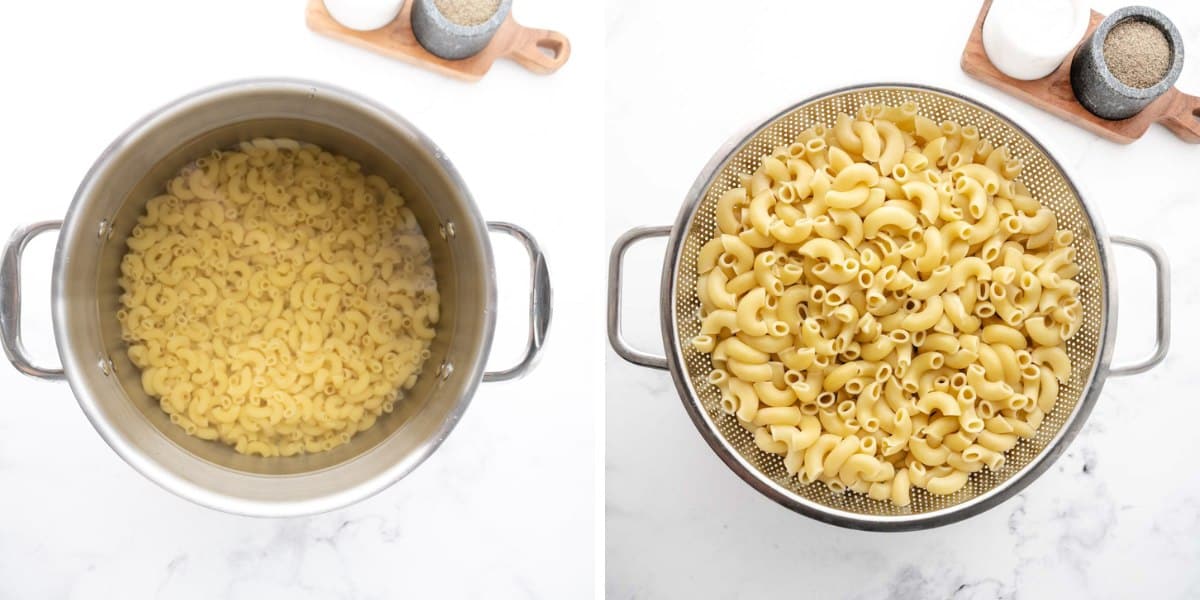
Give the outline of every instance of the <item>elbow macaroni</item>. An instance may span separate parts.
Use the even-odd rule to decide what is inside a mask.
[[[979,135],[974,126],[932,122],[909,107],[866,107],[855,116],[840,114],[833,127],[815,126],[762,160],[760,168],[718,199],[715,233],[700,253],[697,269],[703,328],[692,349],[710,355],[714,369],[708,381],[720,390],[721,408],[751,432],[760,450],[783,455],[786,470],[805,484],[821,480],[834,491],[853,490],[905,507],[915,486],[933,494],[952,494],[965,486],[972,471],[1003,468],[1005,452],[1037,429],[1073,370],[1064,348],[1082,319],[1072,234],[1016,180],[1021,162]]]
[[[121,266],[122,308],[117,314],[132,363],[142,371],[142,387],[187,434],[231,445],[238,453],[285,456],[324,451],[345,443],[392,409],[421,373],[439,317],[439,298],[429,245],[399,192],[378,176],[364,174],[358,162],[289,140],[255,139],[234,150],[215,152],[186,166],[166,186],[167,193],[151,199],[131,232]]]

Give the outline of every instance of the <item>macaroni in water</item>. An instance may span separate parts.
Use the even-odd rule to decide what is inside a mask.
[[[357,162],[288,139],[257,139],[194,161],[168,182],[166,193],[150,200],[127,241],[128,249],[121,263],[122,308],[117,312],[130,359],[141,371],[143,388],[187,434],[228,444],[241,453],[280,457],[327,450],[345,443],[390,410],[415,383],[427,357],[439,314],[439,297],[428,243],[399,192],[378,176],[364,174]]]

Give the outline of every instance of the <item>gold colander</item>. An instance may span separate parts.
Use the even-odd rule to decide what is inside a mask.
[[[910,530],[940,526],[980,513],[1017,493],[1051,465],[1078,432],[1099,395],[1106,376],[1137,374],[1162,361],[1169,345],[1169,276],[1167,260],[1160,248],[1142,241],[1106,235],[1100,222],[1056,160],[1029,133],[991,108],[949,91],[913,84],[866,84],[832,91],[795,104],[729,141],[699,174],[673,226],[636,228],[617,240],[610,257],[608,325],[609,341],[618,355],[634,364],[670,370],[683,403],[698,430],[721,460],[751,486],[787,508],[833,525],[869,530]],[[699,248],[715,234],[715,203],[724,191],[739,185],[739,174],[754,172],[762,156],[791,141],[803,130],[817,123],[832,127],[839,112],[854,115],[863,104],[898,105],[907,101],[917,102],[923,115],[939,122],[946,120],[977,126],[982,138],[990,139],[996,146],[1005,145],[1025,164],[1020,176],[1036,198],[1056,212],[1059,226],[1074,232],[1084,315],[1082,327],[1066,346],[1074,371],[1060,389],[1059,399],[1033,438],[1021,440],[997,472],[982,470],[971,475],[966,487],[953,494],[939,497],[914,488],[911,505],[903,508],[850,491],[835,493],[820,482],[804,486],[786,473],[781,456],[759,451],[751,435],[719,407],[719,392],[706,381],[712,366],[709,356],[693,350],[690,341],[700,329],[695,266]],[[1110,366],[1117,317],[1115,273],[1110,259],[1112,242],[1147,252],[1157,267],[1157,339],[1152,355],[1130,365]],[[662,279],[661,319],[665,358],[632,349],[622,338],[620,324],[621,265],[624,252],[638,240],[669,235]]]

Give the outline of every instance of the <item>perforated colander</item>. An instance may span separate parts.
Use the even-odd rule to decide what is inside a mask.
[[[907,84],[871,84],[836,90],[798,103],[734,138],[716,154],[694,183],[673,227],[638,228],[627,233],[615,243],[610,262],[609,337],[616,353],[635,364],[670,370],[689,416],[717,455],[747,483],[777,502],[800,513],[836,525],[869,530],[910,530],[944,525],[981,512],[1014,495],[1046,469],[1061,454],[1087,417],[1107,376],[1141,373],[1161,361],[1169,344],[1169,276],[1166,258],[1157,247],[1138,240],[1106,236],[1101,223],[1057,162],[1029,133],[992,109],[946,90]],[[720,411],[718,389],[706,382],[712,367],[709,355],[697,352],[689,342],[700,330],[700,302],[696,294],[696,259],[701,246],[715,234],[715,204],[722,193],[740,184],[739,175],[755,171],[760,159],[816,123],[832,127],[839,112],[854,115],[863,104],[898,105],[909,100],[917,103],[921,114],[938,122],[949,120],[978,127],[981,137],[1006,146],[1025,164],[1020,176],[1035,198],[1056,212],[1059,226],[1074,232],[1084,317],[1081,329],[1066,345],[1074,370],[1061,387],[1058,401],[1033,438],[1020,440],[998,471],[983,470],[972,474],[966,486],[952,495],[936,496],[914,487],[911,505],[903,508],[853,492],[834,493],[822,482],[804,485],[786,473],[782,456],[762,452],[736,418]],[[1137,363],[1116,367],[1110,365],[1116,322],[1115,274],[1110,259],[1110,241],[1145,251],[1155,262],[1158,280],[1157,340],[1153,353]],[[621,260],[626,249],[637,240],[669,235],[662,282],[662,326],[666,358],[631,349],[620,333]]]

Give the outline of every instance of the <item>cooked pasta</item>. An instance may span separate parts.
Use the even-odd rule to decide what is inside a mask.
[[[1056,402],[1059,385],[1072,374],[1064,343],[1079,329],[1082,315],[1072,234],[1019,181],[1021,162],[987,140],[971,125],[932,122],[909,103],[900,107],[866,106],[855,116],[840,114],[832,128],[817,124],[761,160],[758,169],[718,198],[712,239],[700,250],[697,267],[702,326],[693,350],[711,355],[713,370],[708,382],[720,390],[720,409],[739,421],[762,451],[783,455],[783,465],[804,484],[821,481],[835,492],[852,490],[905,507],[915,486],[937,495],[953,494],[967,484],[972,471],[1003,468],[1005,452],[1034,433]]]
[[[131,362],[141,370],[142,387],[186,434],[226,443],[242,454],[285,456],[324,451],[343,444],[393,408],[414,385],[426,359],[439,317],[439,298],[428,242],[399,191],[379,176],[364,174],[357,162],[287,139],[256,139],[196,160],[169,181],[164,194],[150,199],[128,238],[119,282],[124,291],[118,316]]]

